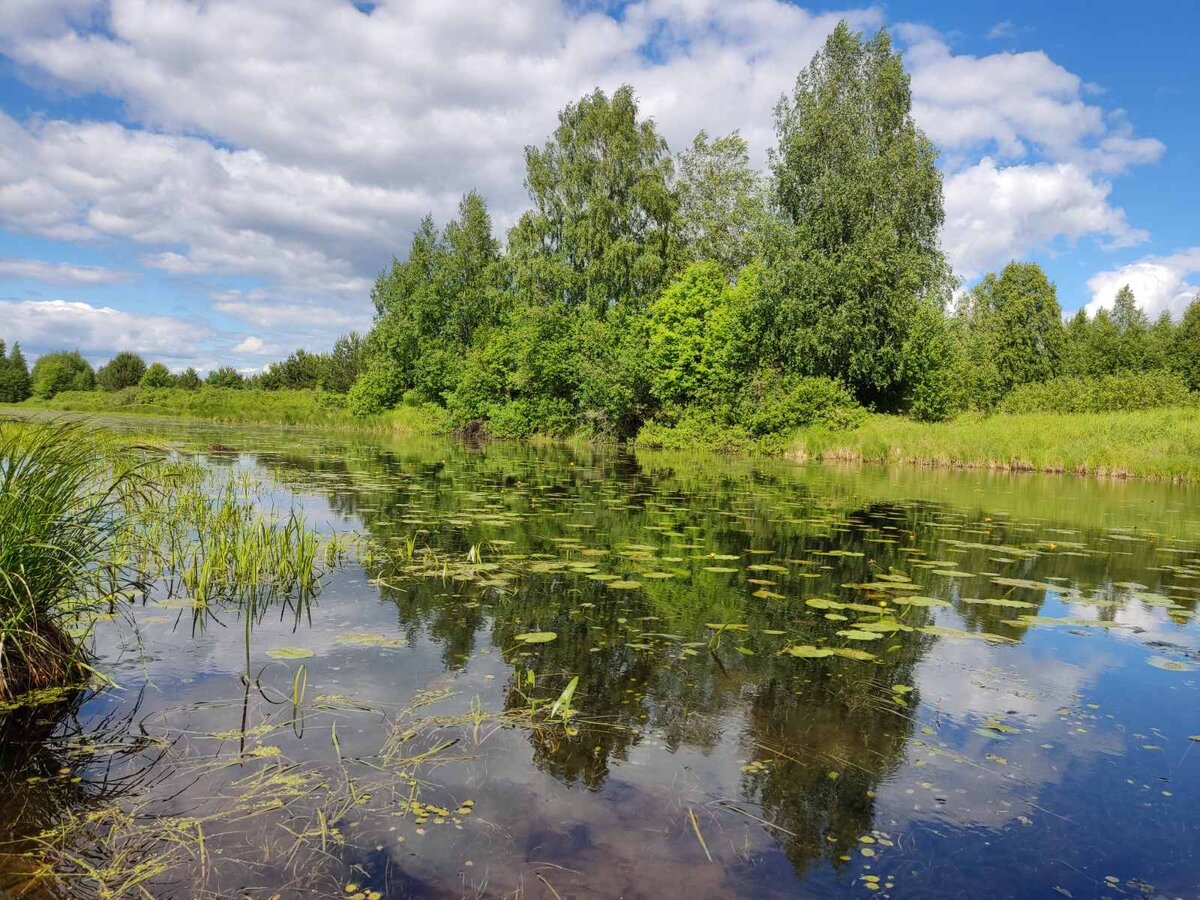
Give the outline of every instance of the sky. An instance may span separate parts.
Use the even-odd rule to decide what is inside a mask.
[[[0,0],[0,339],[20,340],[28,355],[74,347],[97,363],[126,348],[175,368],[232,365],[252,371],[298,347],[326,350],[341,333],[370,327],[370,284],[393,256],[406,253],[412,230],[426,212],[444,224],[466,190],[482,192],[502,233],[524,210],[523,147],[545,142],[562,107],[590,90],[630,84],[674,150],[684,149],[701,127],[713,135],[740,130],[760,167],[774,141],[773,107],[841,18],[867,33],[888,28],[912,76],[915,118],[939,149],[947,208],[942,247],[964,286],[1014,259],[1038,261],[1055,281],[1064,311],[1107,305],[1126,282],[1148,314],[1179,313],[1200,288],[1199,60],[1190,38],[1200,26],[1200,3],[895,2],[866,6],[762,0],[646,0],[596,3],[557,0]]]

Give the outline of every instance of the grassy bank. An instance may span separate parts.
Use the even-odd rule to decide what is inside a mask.
[[[1113,477],[1137,477],[1200,482],[1200,411],[1194,408],[1163,409],[1089,414],[1037,413],[983,417],[966,416],[948,423],[926,424],[895,416],[874,415],[852,432],[815,428],[796,433],[784,454],[798,460],[847,461],[924,466],[1054,472]]]
[[[10,408],[24,410],[78,413],[96,415],[136,415],[201,419],[216,423],[303,426],[317,428],[412,433],[440,433],[449,429],[443,411],[433,406],[403,406],[374,417],[356,418],[344,409],[341,396],[313,390],[269,390],[205,387],[195,390],[172,388],[129,388],[118,391],[65,391],[48,400],[31,399]]]
[[[1137,477],[1200,482],[1200,409],[1189,407],[1097,413],[1035,413],[965,416],[948,423],[922,423],[898,416],[871,415],[853,429],[811,427],[789,436],[755,437],[736,429],[647,426],[633,443],[638,448],[782,455],[791,459],[1081,474],[1108,477]],[[436,434],[450,431],[445,411],[433,406],[403,406],[374,417],[357,419],[339,405],[339,398],[316,391],[258,391],[206,387],[199,390],[133,388],[116,392],[65,392],[48,401],[31,400],[11,408],[20,410],[191,418],[217,423],[301,426],[311,428],[406,434]]]

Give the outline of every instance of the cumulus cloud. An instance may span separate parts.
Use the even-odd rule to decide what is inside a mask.
[[[1192,247],[1167,256],[1149,256],[1129,264],[1098,273],[1087,281],[1092,299],[1087,305],[1088,315],[1094,315],[1100,308],[1111,308],[1121,287],[1127,284],[1133,290],[1138,306],[1153,318],[1167,311],[1177,318],[1192,300],[1200,294],[1200,283],[1188,279],[1200,273],[1200,247]]]
[[[124,283],[133,280],[133,274],[103,267],[74,265],[65,263],[50,263],[43,260],[0,257],[0,277],[35,281],[58,285],[65,284],[98,285]]]
[[[1086,235],[1100,236],[1111,246],[1129,246],[1147,238],[1146,233],[1128,225],[1123,211],[1108,204],[1110,186],[1092,178],[1074,162],[1000,166],[988,157],[979,163],[950,176],[946,182],[946,223],[942,244],[957,273],[968,279],[981,275],[986,269],[1023,256],[1038,247],[1059,239],[1074,241]]]
[[[673,147],[685,147],[701,126],[716,134],[740,128],[760,164],[773,140],[772,108],[841,17],[866,30],[885,24],[878,7],[816,14],[781,0],[639,0],[610,15],[560,0],[496,0],[492,3],[382,0],[366,14],[350,3],[320,0],[256,3],[221,0],[7,0],[0,9],[0,49],[22,72],[72,91],[104,94],[123,102],[126,123],[0,119],[0,226],[64,241],[128,240],[145,248],[144,265],[188,280],[251,277],[262,286],[213,296],[210,309],[259,330],[278,327],[298,342],[331,341],[340,326],[361,327],[369,321],[368,284],[393,254],[405,252],[411,230],[426,211],[445,221],[466,189],[487,195],[499,229],[512,223],[524,205],[523,147],[544,140],[564,104],[595,88],[631,83]],[[1110,201],[1110,180],[1130,166],[1157,160],[1162,144],[1136,135],[1125,118],[1090,101],[1088,86],[1042,52],[956,55],[943,36],[927,28],[901,24],[897,30],[913,74],[914,114],[942,150],[947,172],[947,251],[952,264],[967,277],[1050,242],[1094,237],[1125,245],[1143,236]]]
[[[105,358],[120,350],[131,350],[161,359],[189,359],[194,355],[195,345],[214,337],[214,331],[202,322],[154,314],[139,314],[67,300],[0,301],[0,321],[4,321],[4,337],[10,341],[18,341],[34,354],[64,347],[76,348],[91,358]]]

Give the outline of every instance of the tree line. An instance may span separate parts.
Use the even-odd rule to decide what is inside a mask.
[[[365,341],[359,334],[353,332],[338,339],[329,353],[312,353],[299,348],[284,360],[268,364],[261,373],[246,375],[229,366],[215,368],[202,378],[195,368],[189,367],[180,373],[172,373],[163,362],[147,363],[141,355],[128,351],[120,352],[96,370],[78,351],[55,351],[39,357],[30,371],[18,344],[14,344],[12,353],[4,357],[4,342],[0,339],[0,402],[20,402],[32,396],[48,399],[64,391],[117,391],[132,388],[175,388],[198,391],[202,386],[231,389],[261,389],[265,390],[306,389],[321,390],[343,395],[348,392],[362,369]]]
[[[747,143],[736,133],[714,138],[702,130],[687,149],[673,155],[652,119],[641,117],[632,87],[586,95],[563,109],[547,142],[524,151],[530,207],[500,241],[483,196],[470,190],[443,228],[427,216],[414,233],[405,259],[394,259],[373,285],[374,323],[367,337],[342,337],[328,355],[297,351],[248,381],[231,369],[216,369],[205,382],[227,386],[306,387],[341,393],[355,414],[372,415],[402,403],[437,403],[461,428],[480,427],[497,434],[578,433],[630,437],[648,424],[777,433],[808,423],[852,424],[864,408],[938,421],[968,410],[992,411],[1022,385],[1153,372],[1200,390],[1200,301],[1177,324],[1166,315],[1150,324],[1126,286],[1112,309],[1064,321],[1054,286],[1034,263],[1013,262],[960,295],[937,239],[944,220],[942,182],[934,146],[912,119],[910,79],[885,30],[867,38],[841,23],[775,108],[776,139],[765,174],[751,166]],[[177,376],[126,360],[112,372],[123,353],[94,375],[101,388],[164,383],[199,386],[195,371]],[[77,354],[54,354],[43,380],[34,366],[31,390],[92,387]]]

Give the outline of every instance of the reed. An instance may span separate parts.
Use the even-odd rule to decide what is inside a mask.
[[[59,422],[20,424],[0,422],[0,699],[67,683],[85,676],[86,660],[79,637],[68,633],[68,628],[98,597],[97,580],[107,571],[101,564],[118,539],[124,510],[146,492],[139,459],[81,425]]]

